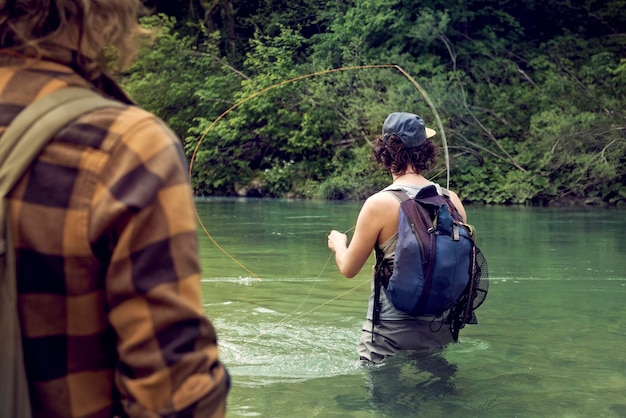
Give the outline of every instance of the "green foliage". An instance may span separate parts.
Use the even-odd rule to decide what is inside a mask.
[[[214,190],[220,194],[231,194],[237,192],[234,186],[238,183],[245,184],[253,180],[266,179],[257,186],[257,193],[274,196],[289,192],[285,187],[285,179],[281,178],[287,167],[298,168],[297,172],[303,179],[289,184],[301,185],[325,176],[333,150],[333,115],[329,109],[330,104],[317,101],[305,83],[280,83],[302,74],[303,69],[293,65],[293,57],[299,53],[307,41],[288,27],[283,29],[278,36],[268,37],[259,34],[252,42],[253,47],[246,60],[247,69],[254,76],[241,82],[241,90],[234,95],[234,99],[239,106],[207,133],[203,146],[203,152],[198,161],[198,169],[209,173],[196,188],[203,190]],[[211,121],[199,118],[200,125],[192,130],[198,134],[207,130]]]
[[[172,29],[176,23],[174,19],[163,15],[145,17],[142,21],[144,27],[150,28],[156,32],[156,39],[152,43],[144,45],[138,58],[125,76],[123,84],[133,98],[142,106],[159,116],[183,139],[187,136],[189,127],[193,125],[193,119],[201,115],[218,115],[226,106],[225,100],[229,97],[237,86],[237,79],[231,72],[223,71],[223,63],[218,60],[214,46],[208,42],[197,47],[193,38],[181,36]]]
[[[614,204],[625,202],[626,132],[626,62],[623,58],[624,38],[617,31],[626,21],[622,0],[575,5],[568,1],[518,0],[423,1],[377,0],[342,2],[319,0],[220,1],[211,3],[194,1],[179,5],[188,20],[183,22],[160,16],[145,19],[144,25],[163,27],[153,47],[146,49],[125,80],[126,87],[140,103],[160,116],[186,141],[187,154],[194,157],[193,183],[198,194],[225,195],[293,196],[310,198],[363,199],[388,183],[389,175],[380,171],[371,160],[370,142],[378,135],[384,117],[391,111],[410,111],[422,115],[428,125],[444,132],[451,154],[451,187],[468,203],[507,204],[550,204],[568,199],[598,201]],[[432,107],[412,82],[393,68],[368,68],[372,64],[396,64],[407,72],[432,101]],[[368,67],[298,79],[316,71],[355,65]],[[445,163],[442,158],[430,175],[445,185]],[[152,0],[157,11],[170,3]]]
[[[362,146],[345,151],[342,155],[337,155],[334,164],[336,174],[328,177],[325,181],[321,183],[317,197],[321,198],[330,199],[364,200],[367,197],[383,188],[390,183],[390,178],[389,174],[379,169],[376,165],[372,157],[371,146]]]
[[[279,162],[264,170],[265,186],[268,193],[273,196],[284,196],[293,190],[293,180],[297,172],[292,161],[287,162],[279,161]]]

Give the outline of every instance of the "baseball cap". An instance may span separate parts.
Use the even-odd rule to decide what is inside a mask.
[[[404,146],[408,148],[419,147],[429,138],[433,137],[437,133],[434,130],[426,127],[423,120],[420,116],[411,113],[401,112],[395,112],[388,115],[383,125],[382,134],[395,134],[400,138]]]

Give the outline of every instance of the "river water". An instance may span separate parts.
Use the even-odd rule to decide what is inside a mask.
[[[403,353],[376,367],[360,366],[354,353],[367,307],[372,259],[353,280],[341,277],[325,244],[330,228],[349,232],[354,225],[361,203],[346,202],[252,199],[209,199],[196,202],[201,221],[200,235],[205,312],[217,327],[222,358],[231,373],[233,383],[228,403],[228,417],[626,417],[626,210],[586,208],[467,207],[469,221],[478,228],[478,243],[489,262],[490,288],[486,303],[476,311],[479,323],[462,329],[459,342],[426,357]]]

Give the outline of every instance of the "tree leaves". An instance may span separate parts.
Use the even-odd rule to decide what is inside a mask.
[[[265,196],[290,196],[362,199],[389,181],[371,162],[369,147],[388,112],[409,111],[420,114],[430,126],[442,122],[452,157],[452,186],[469,202],[528,204],[549,204],[557,200],[594,198],[611,203],[625,202],[626,62],[622,57],[626,39],[621,32],[626,19],[622,0],[576,4],[569,1],[517,0],[420,1],[380,0],[349,1],[293,0],[181,2],[178,22],[165,17],[146,19],[145,24],[163,26],[162,34],[125,77],[125,84],[139,102],[165,119],[186,142],[189,155],[199,146],[192,179],[198,194],[227,195],[246,193]],[[398,64],[422,85],[435,104],[440,122],[416,89],[395,71],[385,68],[329,73],[281,85],[286,81],[333,68],[375,64]],[[213,126],[214,120],[239,102],[244,102]],[[198,11],[211,3],[211,15]],[[445,172],[441,163],[429,175]],[[166,3],[152,0],[157,10]]]

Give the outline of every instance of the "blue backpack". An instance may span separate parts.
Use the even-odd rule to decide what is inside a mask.
[[[398,237],[393,265],[383,259],[382,249],[376,248],[374,324],[379,323],[380,303],[380,286],[385,286],[395,308],[412,316],[432,315],[437,317],[442,315],[447,311],[453,325],[453,333],[456,340],[459,330],[467,323],[477,323],[474,311],[485,299],[488,287],[488,277],[486,261],[474,241],[475,228],[463,222],[458,212],[450,200],[448,191],[435,185],[430,185],[420,189],[415,198],[410,199],[403,190],[390,190],[401,203],[398,228]]]

